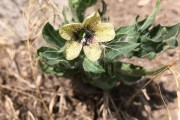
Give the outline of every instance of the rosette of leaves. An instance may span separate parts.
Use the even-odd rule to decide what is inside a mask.
[[[149,75],[155,75],[167,69],[169,66],[161,66],[161,67],[151,71],[149,71],[140,66],[132,64],[126,63],[121,62],[118,58],[122,57],[129,57],[127,58],[135,57],[153,59],[159,53],[163,52],[168,49],[177,47],[177,39],[180,29],[180,23],[172,26],[160,26],[162,25],[152,26],[155,19],[156,15],[159,10],[160,0],[158,0],[155,8],[152,13],[147,19],[140,21],[137,18],[135,24],[118,28],[115,32],[115,38],[111,41],[104,44],[104,53],[101,58],[96,61],[91,61],[85,57],[85,55],[81,53],[76,59],[70,60],[66,60],[64,53],[65,45],[66,40],[63,39],[58,32],[60,30],[55,30],[49,22],[45,25],[42,33],[44,38],[52,47],[42,47],[37,50],[37,53],[39,57],[38,61],[39,65],[43,72],[59,76],[68,77],[73,77],[76,75],[80,75],[83,81],[90,84],[103,90],[108,90],[116,86],[118,82],[122,82],[129,83],[138,81],[142,76]],[[78,21],[82,21],[85,19],[80,15],[75,15],[80,11],[84,13],[86,8],[96,3],[95,0],[88,2],[85,0],[69,0],[71,9],[74,10],[74,18]],[[83,7],[80,10],[79,6]]]

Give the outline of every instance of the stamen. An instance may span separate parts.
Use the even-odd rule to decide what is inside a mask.
[[[85,33],[83,33],[83,37],[81,41],[81,43],[85,43],[86,42]]]
[[[85,34],[84,32],[81,40],[80,43],[86,45],[88,45],[92,43],[92,40],[93,36],[85,32]]]

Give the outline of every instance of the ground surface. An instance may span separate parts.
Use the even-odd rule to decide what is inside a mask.
[[[73,79],[66,79],[43,74],[39,69],[35,60],[35,53],[36,49],[45,44],[42,39],[41,34],[41,29],[43,25],[49,18],[53,18],[52,14],[56,14],[55,19],[49,20],[56,25],[62,20],[62,16],[60,13],[63,5],[67,5],[67,1],[63,0],[54,0],[54,4],[50,1],[40,0],[29,2],[28,0],[1,0],[0,3],[0,120],[44,120],[55,119],[59,120],[63,119],[68,120],[90,120],[92,119],[99,120],[103,119],[103,116],[107,116],[106,111],[102,112],[100,108],[102,108],[102,101],[103,95],[102,91],[96,89],[88,85],[85,85]],[[146,89],[148,95],[150,100],[141,93],[136,98],[128,108],[124,108],[123,103],[139,88],[144,84],[146,80],[150,79],[150,77],[145,77],[142,82],[135,84],[126,86],[121,84],[110,92],[110,95],[113,99],[116,107],[120,112],[120,118],[129,120],[136,118],[142,120],[168,120],[168,115],[167,108],[168,109],[173,120],[177,120],[178,107],[177,106],[176,83],[174,77],[167,71],[154,80],[155,82],[151,83]],[[106,0],[108,7],[106,16],[110,16],[110,20],[116,28],[126,25],[131,24],[135,21],[135,17],[139,15],[143,18],[149,15],[155,5],[155,0]],[[180,0],[162,0],[161,9],[157,17],[155,24],[172,25],[180,21]],[[148,69],[152,69],[160,65],[175,61],[180,58],[180,46],[174,50],[170,50],[165,53],[161,54],[153,61],[141,60],[134,58],[129,61],[145,67]],[[118,119],[116,112],[110,103],[111,113],[107,119]],[[159,89],[157,85],[159,83],[164,101],[168,104],[166,108],[159,93]],[[171,69],[176,72],[180,71],[180,63],[171,68]],[[100,3],[88,11],[97,10],[101,5]],[[142,1],[146,1],[148,3],[142,3]],[[70,16],[69,10],[67,11],[69,16]]]

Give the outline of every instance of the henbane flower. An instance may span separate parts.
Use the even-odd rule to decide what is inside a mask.
[[[106,42],[110,41],[115,38],[115,33],[113,25],[109,23],[101,23],[101,19],[99,14],[97,11],[86,18],[83,22],[84,23],[73,23],[67,24],[61,27],[60,28],[59,32],[62,38],[63,38],[67,41],[65,45],[65,56],[67,60],[72,60],[76,58],[77,58],[83,48],[84,53],[86,56],[90,61],[94,61],[98,60],[101,56],[102,52],[102,49],[100,45],[102,42]]]

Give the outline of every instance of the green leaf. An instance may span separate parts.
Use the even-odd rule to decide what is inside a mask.
[[[58,48],[62,48],[64,46],[65,42],[66,41],[62,38],[61,37],[59,34],[59,31],[54,29],[52,25],[48,22],[47,22],[43,29],[42,34],[44,39],[50,44]]]
[[[56,69],[52,66],[48,65],[45,63],[44,63],[40,60],[38,60],[39,67],[40,67],[43,72],[49,74],[53,75],[62,76],[64,74],[63,71],[58,71],[60,70]]]
[[[62,66],[69,69],[74,69],[75,67],[75,63],[72,61],[68,61],[63,59],[62,58],[60,62],[59,60],[59,67],[63,67]]]
[[[162,52],[163,50],[163,43],[157,43],[149,41],[146,42],[141,44],[140,49],[141,47],[140,52],[138,57],[140,57],[144,58],[145,57],[151,59],[155,58],[156,54]]]
[[[141,76],[150,75],[154,75],[158,74],[168,68],[169,67],[165,65],[158,68],[154,70],[150,70],[150,71],[143,68],[143,67],[136,65],[128,63],[124,63],[116,62],[115,65],[116,68],[115,68],[118,72],[118,68],[120,65],[120,71],[127,74],[135,76]]]
[[[125,56],[129,56],[127,57],[131,56],[132,53],[135,48],[139,46],[139,43],[131,42],[126,42],[116,41],[118,42],[114,42],[108,45],[107,46],[107,52],[105,53],[105,57],[108,59],[113,59],[117,57],[118,56],[124,55]]]
[[[115,69],[116,73],[116,76],[118,76],[120,81],[122,81],[126,83],[133,82],[140,80],[141,77],[145,75],[145,69],[143,69],[143,67],[127,63],[117,62],[115,63],[114,64]],[[139,74],[136,74],[137,73]]]
[[[172,26],[170,26],[166,27],[167,32],[168,33],[163,36],[163,40],[165,44],[165,50],[170,48],[174,48],[177,47],[178,43],[177,42],[177,38],[179,34],[180,30],[180,23],[177,24]]]
[[[154,21],[158,11],[159,11],[160,7],[160,0],[157,0],[156,6],[152,13],[151,14],[140,28],[140,31],[144,31],[145,29],[149,28]]]
[[[88,83],[95,87],[99,88],[103,90],[109,90],[116,86],[117,83],[119,79],[115,76],[103,76],[97,79],[88,78],[86,75],[85,78],[82,80],[86,83]]]
[[[56,51],[57,49],[47,47],[43,46],[41,47],[37,50],[37,54],[39,55],[44,52],[47,51]]]
[[[82,22],[84,19],[84,15],[87,8],[97,3],[97,0],[69,0],[69,5],[73,14],[74,18],[75,21],[78,22]]]
[[[150,59],[153,59],[158,53],[163,52],[168,49],[169,49],[177,47],[177,38],[180,31],[180,24],[175,24],[177,25],[169,26],[162,26],[160,25],[156,26],[153,28],[147,33],[145,35],[141,35],[139,42],[140,42],[139,50],[135,51],[133,55],[139,57],[146,57]]]
[[[145,42],[150,41],[156,43],[162,42],[163,40],[163,35],[164,37],[167,33],[167,31],[166,27],[162,27],[161,25],[156,25],[158,26],[153,27],[150,31],[143,36],[142,37],[142,42]]]
[[[149,75],[156,75],[168,69],[168,66],[165,65],[153,70],[147,70],[140,66],[128,63],[123,63],[118,61],[116,62],[110,62],[105,64],[106,68],[108,68],[105,73],[103,73],[98,77],[95,78],[86,74],[85,75],[83,79],[83,81],[101,89],[105,90],[109,90],[116,86],[119,81],[121,81],[125,83],[130,83],[135,82],[141,79],[142,76]],[[108,73],[109,69],[111,74]],[[110,70],[109,68],[110,66]]]
[[[84,58],[83,65],[84,70],[85,72],[94,73],[99,73],[97,74],[101,73],[105,72],[105,71],[101,65],[96,61],[97,62],[93,62],[89,60],[86,58]]]
[[[40,67],[43,72],[49,74],[58,76],[67,77],[69,78],[73,76],[79,72],[78,70],[74,69],[65,69],[62,67],[52,66],[45,63],[40,60],[38,60],[39,67]]]
[[[116,35],[115,38],[118,38],[124,36],[133,36],[138,33],[136,32],[138,31],[136,25],[128,25],[130,26],[125,26],[121,27],[115,31]]]
[[[114,64],[115,69],[116,73],[116,76],[119,76],[120,80],[127,83],[131,82],[135,82],[139,80],[142,76],[149,75],[156,75],[166,70],[167,70],[168,66],[164,65],[166,66],[162,66],[154,70],[147,70],[140,66],[127,63],[117,62],[115,63]]]
[[[62,53],[61,55],[59,51],[46,51],[42,53],[39,55],[43,58],[41,59],[47,63],[47,64],[52,65],[58,64],[62,59]]]
[[[105,72],[101,73],[97,74],[99,73],[85,72],[83,75],[83,81],[86,83],[88,83],[95,87],[99,88],[103,90],[108,90],[116,86],[116,85],[119,80],[118,76],[115,76],[113,68],[112,63],[108,62],[109,63],[104,63],[103,61],[103,65]]]

